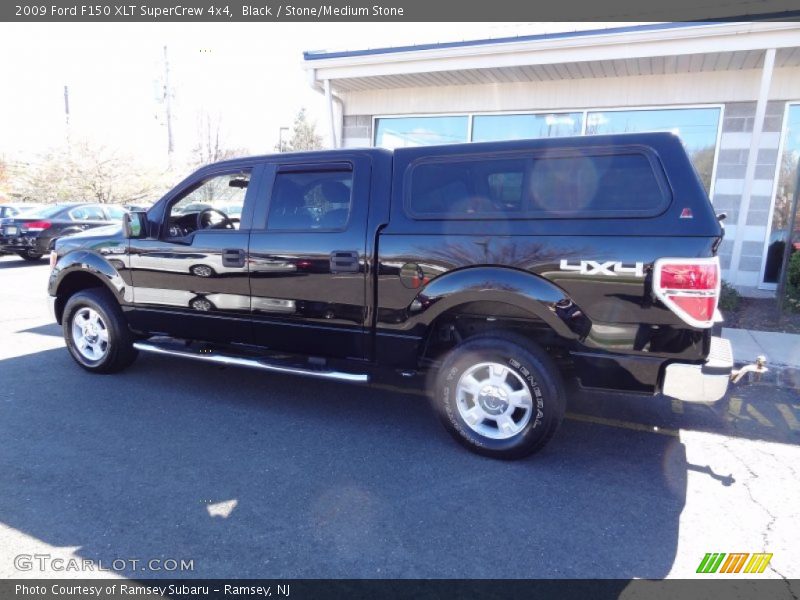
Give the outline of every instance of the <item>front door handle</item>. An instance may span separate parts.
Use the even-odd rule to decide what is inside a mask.
[[[224,249],[222,252],[222,263],[224,267],[245,267],[246,252],[242,249]]]
[[[332,274],[345,272],[352,273],[357,273],[359,270],[359,258],[358,251],[333,251],[330,256],[330,271]]]

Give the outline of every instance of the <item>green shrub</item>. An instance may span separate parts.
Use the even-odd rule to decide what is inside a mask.
[[[723,311],[736,311],[741,303],[741,296],[737,290],[729,283],[723,280],[721,286],[721,290],[718,308]]]
[[[787,271],[787,285],[796,289],[800,289],[800,252],[794,252],[790,258]]]
[[[794,252],[790,258],[787,270],[785,292],[785,305],[786,309],[792,312],[800,312],[800,252]]]

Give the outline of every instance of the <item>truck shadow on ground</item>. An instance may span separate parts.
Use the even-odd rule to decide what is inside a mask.
[[[62,348],[0,361],[2,419],[0,425],[0,522],[55,547],[78,547],[77,556],[109,564],[115,559],[193,559],[195,571],[180,573],[122,571],[127,576],[260,577],[511,577],[568,577],[661,578],[669,572],[675,557],[679,519],[685,500],[687,467],[684,448],[677,438],[569,421],[544,452],[524,462],[497,462],[468,453],[446,435],[422,397],[144,356],[126,373],[106,377],[86,374],[74,365]]]
[[[800,445],[800,393],[795,386],[781,386],[756,382],[731,386],[725,398],[716,403],[710,404],[685,403],[662,396],[644,396],[614,393],[599,394],[580,390],[574,385],[570,397],[569,410],[576,419],[592,422],[615,424],[652,430],[656,428],[663,433],[685,430],[702,431],[755,440]]]
[[[36,261],[28,261],[21,258],[17,258],[13,256],[4,255],[0,255],[0,259],[6,258],[6,260],[0,260],[0,270],[7,269],[13,269],[25,267],[30,267],[43,266],[47,265],[47,257]]]
[[[194,560],[195,570],[179,575],[207,577],[664,577],[673,565],[688,470],[702,472],[729,487],[736,480],[705,465],[687,465],[683,445],[674,437],[568,419],[548,449],[529,460],[508,464],[467,454],[444,433],[422,397],[143,356],[130,371],[110,378],[81,372],[60,349],[0,361],[0,379],[8,383],[2,392],[0,521],[55,547],[78,546],[77,556],[109,564],[115,559],[181,558]],[[742,428],[706,406],[694,424],[692,410],[663,412],[666,399],[612,398],[584,394],[572,403],[570,411],[582,408],[609,419],[634,418],[675,426],[703,426],[732,434]],[[131,576],[177,575],[173,573],[124,573]]]
[[[145,356],[128,372],[110,378],[82,373],[60,349],[0,361],[3,415],[0,425],[0,477],[5,494],[0,499],[0,521],[53,546],[78,546],[77,556],[109,564],[115,559],[164,557],[194,560],[195,570],[185,576],[378,577],[664,577],[674,561],[679,519],[685,500],[687,471],[701,472],[730,487],[735,479],[706,465],[688,465],[678,438],[604,426],[601,419],[633,419],[661,427],[691,428],[795,444],[799,442],[786,417],[784,428],[762,403],[745,401],[734,391],[724,408],[684,405],[679,412],[669,399],[575,394],[569,410],[601,421],[569,420],[545,452],[523,462],[504,463],[476,457],[460,448],[442,430],[420,396],[298,379]],[[796,392],[776,389],[777,401],[796,407]]]

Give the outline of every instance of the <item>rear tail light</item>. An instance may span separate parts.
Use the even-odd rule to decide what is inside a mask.
[[[47,221],[36,221],[25,224],[21,226],[28,231],[35,232],[39,232],[47,229],[52,226],[51,222]]]
[[[653,284],[654,295],[686,323],[697,328],[710,328],[713,324],[720,293],[721,279],[719,257],[689,259],[663,258],[656,261],[654,265]]]

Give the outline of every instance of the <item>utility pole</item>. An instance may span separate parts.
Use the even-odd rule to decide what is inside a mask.
[[[170,85],[169,72],[168,50],[166,44],[163,49],[164,51],[164,94],[163,98],[165,103],[166,118],[167,136],[168,161],[170,168],[172,165],[174,146],[172,124],[172,116],[171,101],[172,93]]]
[[[69,150],[70,146],[70,119],[69,98],[69,94],[68,85],[64,85],[64,99],[65,121],[65,132],[67,147]]]

